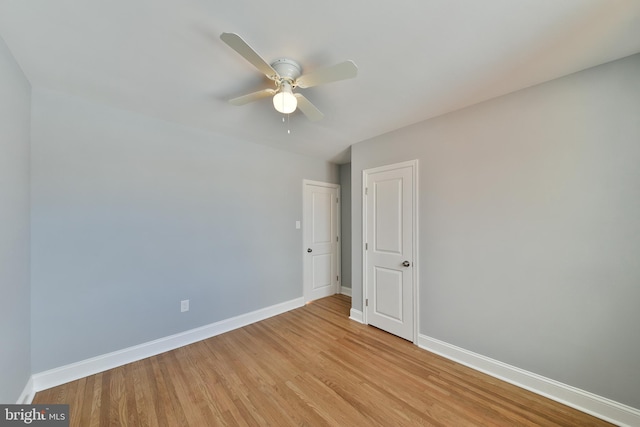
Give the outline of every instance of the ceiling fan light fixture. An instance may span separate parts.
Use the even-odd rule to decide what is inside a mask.
[[[283,82],[280,91],[274,95],[273,100],[273,104],[275,109],[279,112],[283,114],[289,114],[295,111],[297,107],[297,98],[293,95],[291,85],[287,82]]]

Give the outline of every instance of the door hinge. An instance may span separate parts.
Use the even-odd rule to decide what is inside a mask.
[[[365,195],[368,195],[368,187],[365,187]]]
[[[339,199],[338,196],[336,199],[336,203],[339,203]]]
[[[339,281],[339,276],[336,276],[336,281]]]
[[[366,299],[365,302],[365,306],[368,306],[368,299]]]
[[[339,242],[339,236],[336,236],[336,241]]]
[[[365,250],[368,250],[368,243],[365,243]]]

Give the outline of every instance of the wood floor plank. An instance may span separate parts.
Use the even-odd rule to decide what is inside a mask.
[[[309,303],[303,307],[194,344],[37,393],[33,403],[66,403],[70,405],[70,426],[129,426],[133,427],[214,426],[483,426],[607,426],[611,424],[421,349],[411,343],[380,330],[349,320],[350,298],[341,294]]]

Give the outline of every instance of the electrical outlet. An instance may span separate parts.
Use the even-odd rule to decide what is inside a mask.
[[[189,311],[189,301],[188,299],[186,300],[182,300],[181,303],[181,312],[184,312]]]

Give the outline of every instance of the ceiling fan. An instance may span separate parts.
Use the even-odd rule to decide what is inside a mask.
[[[273,96],[273,104],[275,109],[284,114],[292,113],[298,108],[313,122],[321,119],[325,116],[306,98],[301,94],[292,92],[296,87],[307,88],[323,84],[356,77],[357,73],[357,67],[353,61],[348,60],[330,67],[319,69],[303,76],[301,66],[293,60],[286,58],[277,59],[270,64],[266,61],[238,35],[234,33],[222,33],[220,37],[223,41],[243,57],[267,77],[275,83],[275,88],[268,88],[228,100],[233,105],[243,105],[266,97]]]

